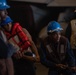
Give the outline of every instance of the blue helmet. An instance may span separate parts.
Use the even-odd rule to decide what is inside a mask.
[[[47,32],[50,33],[54,32],[55,31],[59,31],[63,30],[58,22],[54,21],[50,21],[52,22],[49,22],[47,29]]]
[[[11,7],[8,5],[7,6],[6,0],[0,0],[0,10],[3,10],[9,8]]]
[[[1,22],[0,25],[1,26],[7,25],[9,23],[14,21],[8,16],[7,15],[6,19]]]

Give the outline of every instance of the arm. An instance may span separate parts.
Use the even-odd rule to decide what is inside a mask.
[[[31,36],[28,31],[24,28],[23,29],[23,30],[27,36],[31,44],[32,53],[33,52],[34,52],[36,56],[35,60],[36,58],[36,61],[38,61],[40,60],[39,56],[38,51],[33,41]]]
[[[40,43],[41,41],[39,49],[40,61],[43,65],[50,68],[51,67],[56,67],[56,64],[51,61],[50,62],[47,58],[45,46],[43,42],[42,41],[41,39]]]
[[[68,40],[67,47],[67,61],[69,65],[71,71],[76,72],[75,62],[75,58],[73,52],[73,50],[72,50],[70,45]]]
[[[36,59],[34,58],[34,54],[30,52],[28,52],[23,55],[23,59],[26,59],[30,61],[34,61],[35,63]]]
[[[75,66],[75,58],[73,53],[73,49],[72,51],[69,41],[67,41],[67,51],[66,49],[67,53],[66,51],[67,55],[67,61],[69,65],[69,66],[73,67],[71,66]]]

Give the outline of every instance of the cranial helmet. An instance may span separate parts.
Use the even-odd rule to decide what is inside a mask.
[[[7,15],[6,19],[1,22],[0,25],[1,26],[7,25],[9,23],[14,21],[8,16]]]
[[[47,32],[50,33],[57,31],[59,31],[63,30],[58,22],[54,21],[50,21],[52,22],[49,22],[47,29]]]
[[[0,10],[6,9],[9,8],[11,7],[8,5],[7,6],[6,0],[0,0]]]

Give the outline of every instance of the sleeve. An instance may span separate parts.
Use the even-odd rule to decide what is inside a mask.
[[[67,58],[67,62],[70,67],[76,66],[75,65],[75,57],[73,53],[73,51],[70,45],[69,41],[67,41],[67,51],[66,49],[67,53],[66,51]]]
[[[50,61],[46,58],[46,49],[44,47],[43,43],[41,41],[41,45],[39,46],[41,46],[39,50],[40,60],[41,64],[47,67],[55,67],[55,63],[54,63]]]

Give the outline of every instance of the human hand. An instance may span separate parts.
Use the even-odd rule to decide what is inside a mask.
[[[37,55],[34,57],[36,62],[40,62],[40,57],[41,56]]]
[[[69,66],[68,65],[60,64],[56,64],[56,67],[63,69],[65,69]]]
[[[76,72],[76,67],[70,67],[70,69],[71,71]]]
[[[22,58],[22,53],[19,51],[17,51],[14,55],[15,58],[18,59]]]

